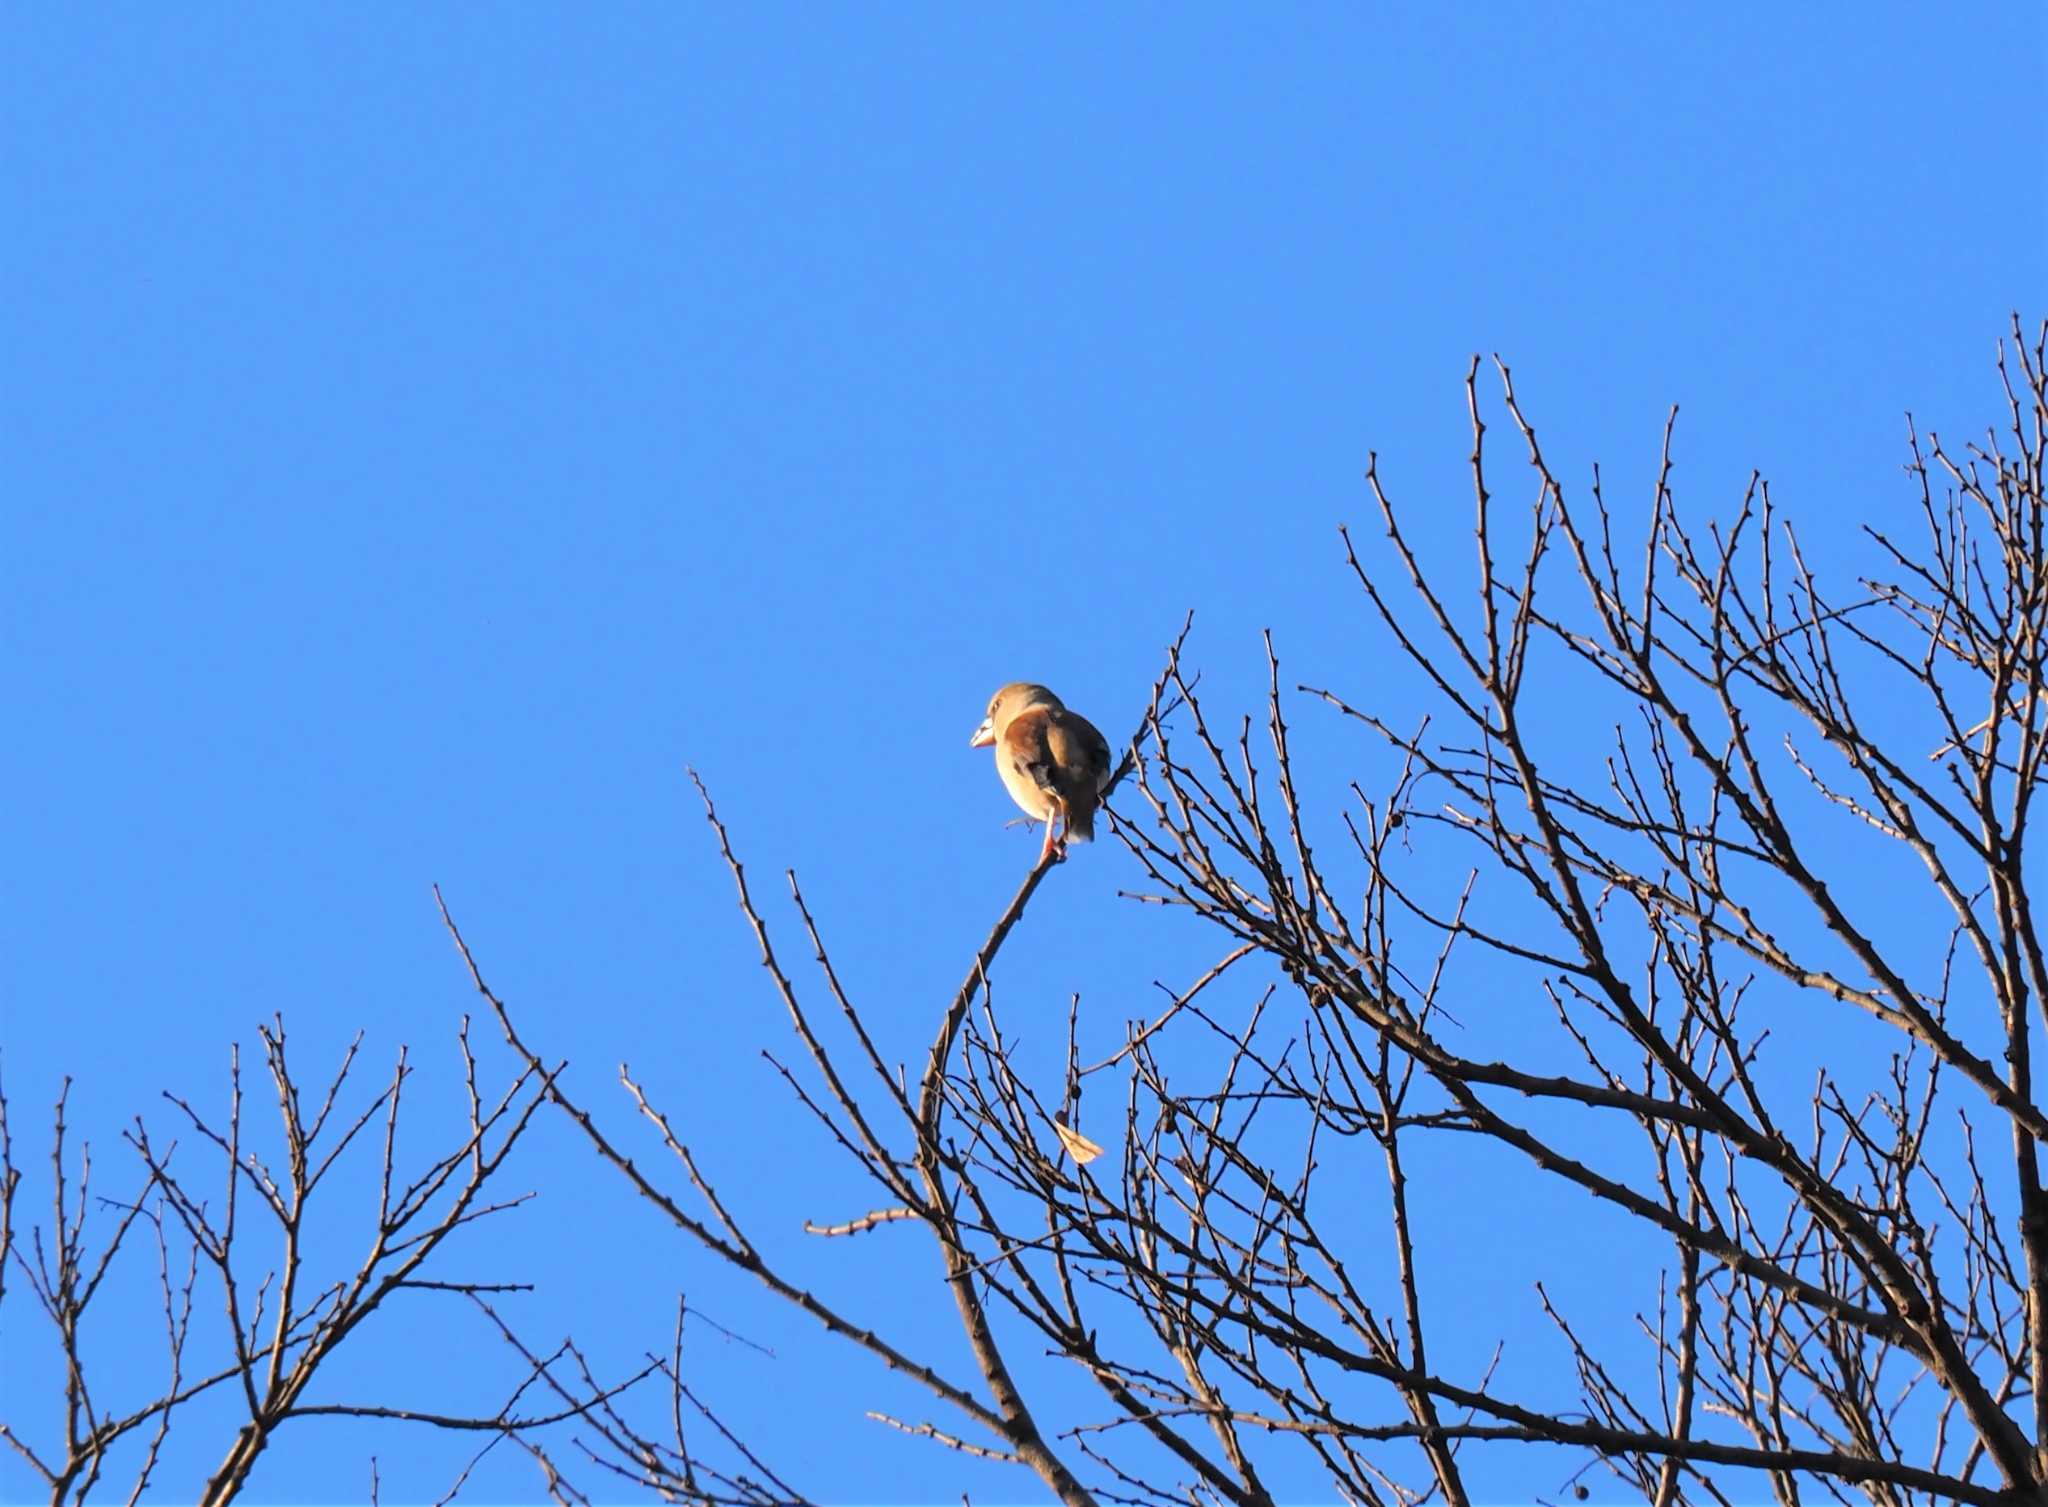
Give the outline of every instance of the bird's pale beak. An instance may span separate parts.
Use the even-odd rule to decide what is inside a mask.
[[[970,749],[992,745],[995,739],[992,717],[985,718],[970,739]]]

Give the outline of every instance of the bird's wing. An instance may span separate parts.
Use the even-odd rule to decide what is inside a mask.
[[[1059,760],[1052,743],[1052,730],[1057,713],[1049,707],[1033,707],[1012,718],[1002,734],[1003,756],[1009,759],[1014,769],[1039,788],[1056,794],[1059,790]]]
[[[1048,751],[1057,766],[1062,783],[1067,789],[1084,790],[1093,795],[1106,783],[1111,770],[1109,745],[1100,732],[1083,717],[1061,709],[1052,714],[1047,723],[1045,736]]]

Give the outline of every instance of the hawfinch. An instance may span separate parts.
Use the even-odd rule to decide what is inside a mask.
[[[970,748],[994,745],[997,771],[1009,793],[1028,816],[1047,823],[1040,863],[1054,848],[1054,816],[1062,817],[1061,850],[1069,837],[1090,842],[1099,797],[1112,772],[1110,747],[1100,732],[1084,718],[1066,709],[1060,699],[1045,686],[1016,682],[1002,687],[991,699],[986,716],[970,740]]]

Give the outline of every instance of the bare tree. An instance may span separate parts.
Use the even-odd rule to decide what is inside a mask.
[[[1873,572],[1844,584],[1816,565],[1759,478],[1725,519],[1688,523],[1671,490],[1671,426],[1642,532],[1624,544],[1596,469],[1582,494],[1555,476],[1503,365],[1500,400],[1534,495],[1509,513],[1498,504],[1477,360],[1468,376],[1477,573],[1441,569],[1412,547],[1375,458],[1367,473],[1386,543],[1345,556],[1376,629],[1420,675],[1432,705],[1376,705],[1361,692],[1285,684],[1269,638],[1269,691],[1254,715],[1206,707],[1180,638],[1141,717],[1113,827],[1148,878],[1140,898],[1190,913],[1214,931],[1217,953],[1101,1062],[1068,1055],[1056,1087],[1021,1068],[998,1006],[998,956],[1054,862],[1037,865],[974,954],[914,1078],[891,1067],[867,1013],[843,988],[793,874],[788,888],[825,1003],[792,980],[709,796],[704,802],[762,957],[809,1064],[786,1083],[868,1181],[857,1213],[814,1234],[929,1241],[977,1371],[970,1380],[912,1353],[762,1254],[667,1116],[620,1074],[680,1181],[647,1169],[550,1075],[501,1000],[470,970],[541,1090],[678,1230],[947,1405],[944,1423],[882,1419],[959,1451],[1028,1468],[1058,1500],[1266,1502],[1282,1451],[1302,1452],[1346,1501],[1466,1504],[1473,1451],[1552,1446],[1602,1469],[1658,1505],[1756,1498],[2007,1504],[2048,1500],[2048,1216],[2038,1159],[2048,1122],[2032,1073],[2032,1027],[2048,1023],[2048,960],[2032,904],[2029,822],[2048,740],[2048,330],[2028,345],[2018,324],[2000,357],[2005,417],[1965,448],[1909,433],[1918,540],[1872,528]],[[1590,1240],[1656,1241],[1631,1334],[1589,1329],[1536,1285],[1567,1369],[1517,1396],[1486,1362],[1439,1357],[1449,1294],[1413,1212],[1417,1160],[1505,1156],[1575,1200]],[[1358,781],[1305,776],[1292,726],[1317,711],[1363,734]],[[1045,1354],[1076,1380],[1047,1381]]]
[[[1779,515],[1761,478],[1723,519],[1688,523],[1672,492],[1672,424],[1639,538],[1623,545],[1597,469],[1582,496],[1556,478],[1503,365],[1499,405],[1534,482],[1526,507],[1499,507],[1477,360],[1467,376],[1477,573],[1426,560],[1373,461],[1366,472],[1385,543],[1344,553],[1379,640],[1404,655],[1429,705],[1390,688],[1288,685],[1269,636],[1260,705],[1229,712],[1206,698],[1181,633],[1135,722],[1107,818],[1144,879],[1132,898],[1193,916],[1215,950],[1093,1062],[1076,998],[1061,1062],[1020,1048],[997,965],[1058,859],[1041,858],[973,954],[914,1073],[892,1062],[873,1016],[847,993],[793,873],[788,897],[819,982],[799,989],[708,793],[698,790],[803,1064],[769,1060],[859,1178],[838,1218],[803,1226],[830,1251],[857,1237],[927,1245],[973,1367],[918,1353],[766,1251],[735,1215],[675,1122],[622,1067],[622,1089],[672,1166],[644,1166],[529,1041],[442,914],[517,1061],[500,1089],[484,1091],[466,1027],[458,1034],[466,1128],[411,1174],[397,1150],[407,1059],[353,1112],[341,1109],[357,1048],[315,1095],[301,1092],[279,1020],[258,1033],[278,1126],[267,1140],[245,1116],[238,1059],[221,1119],[172,1097],[185,1150],[134,1122],[138,1189],[125,1201],[98,1196],[56,1099],[48,1228],[20,1226],[15,1154],[0,1096],[0,1303],[25,1282],[57,1348],[61,1421],[50,1438],[10,1417],[0,1433],[58,1503],[152,1486],[170,1429],[231,1421],[197,1500],[232,1502],[288,1423],[320,1414],[423,1425],[525,1450],[554,1502],[590,1501],[577,1479],[669,1500],[764,1507],[806,1499],[683,1381],[687,1311],[636,1371],[606,1383],[572,1342],[535,1348],[499,1310],[524,1285],[439,1275],[459,1232],[524,1200],[499,1191],[511,1152],[547,1103],[684,1236],[944,1404],[940,1418],[874,1418],[968,1457],[1022,1467],[1062,1503],[1267,1502],[1309,1467],[1347,1502],[1467,1504],[1480,1451],[1562,1451],[1565,1489],[1596,1468],[1644,1500],[2016,1504],[2048,1500],[2048,1230],[2031,1031],[2048,1020],[2048,955],[2032,911],[2028,826],[2048,738],[2048,327],[2028,344],[2017,324],[2000,357],[2005,415],[1979,442],[1957,448],[1908,428],[1914,528],[1868,530],[1869,570],[1839,583]],[[1588,1242],[1643,1252],[1631,1331],[1558,1298],[1543,1272],[1524,1292],[1560,1364],[1548,1377],[1462,1346],[1419,1172],[1486,1158],[1564,1199]],[[401,1291],[467,1305],[506,1351],[508,1394],[481,1412],[308,1400],[315,1373]],[[152,1246],[168,1382],[142,1399],[109,1399],[81,1323],[138,1241]],[[308,1213],[351,1145],[382,1158],[368,1254],[330,1276],[312,1248]]]
[[[139,1115],[123,1137],[139,1165],[139,1188],[125,1201],[96,1194],[90,1148],[70,1151],[66,1080],[53,1112],[49,1227],[20,1228],[16,1208],[21,1178],[0,1094],[0,1299],[11,1267],[25,1282],[58,1350],[62,1422],[55,1438],[39,1438],[17,1417],[0,1423],[0,1435],[40,1481],[54,1507],[88,1501],[103,1485],[133,1504],[153,1486],[174,1420],[222,1438],[219,1463],[188,1498],[208,1505],[234,1502],[288,1423],[316,1416],[392,1421],[479,1436],[482,1454],[511,1438],[545,1464],[544,1431],[569,1419],[616,1419],[621,1394],[658,1375],[682,1389],[678,1357],[651,1356],[637,1373],[600,1385],[572,1342],[537,1353],[493,1305],[530,1284],[449,1279],[436,1274],[456,1236],[523,1203],[531,1194],[500,1192],[508,1159],[533,1122],[548,1076],[524,1066],[495,1092],[482,1088],[465,1021],[457,1037],[467,1127],[413,1173],[398,1149],[402,1099],[413,1070],[403,1049],[383,1086],[352,1112],[342,1107],[362,1039],[351,1044],[325,1087],[308,1092],[289,1061],[282,1018],[258,1028],[265,1076],[276,1103],[276,1135],[267,1138],[245,1109],[239,1050],[231,1058],[227,1110],[220,1120],[169,1094],[186,1145],[154,1136]],[[501,1405],[483,1412],[433,1412],[394,1404],[389,1396],[325,1403],[307,1399],[315,1374],[402,1293],[467,1304],[506,1349],[513,1381]],[[140,1238],[153,1256],[167,1378],[149,1396],[114,1398],[93,1381],[101,1370],[84,1338],[87,1318],[140,1276],[119,1271]],[[330,1180],[353,1146],[380,1159],[374,1217],[345,1247],[366,1254],[330,1279],[337,1237],[310,1233],[335,1190]],[[101,1344],[133,1354],[141,1337],[118,1316],[100,1326]],[[441,1500],[452,1500],[476,1462],[474,1457]],[[10,1404],[25,1403],[18,1371]]]

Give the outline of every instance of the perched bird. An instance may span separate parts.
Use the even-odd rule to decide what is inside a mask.
[[[986,716],[970,740],[970,747],[994,746],[997,771],[1012,797],[1028,816],[1047,823],[1040,863],[1054,849],[1054,816],[1061,818],[1060,847],[1070,838],[1092,841],[1094,817],[1101,792],[1112,772],[1111,751],[1102,734],[1085,719],[1070,710],[1046,687],[1031,683],[1012,683],[1001,688],[991,699]]]

